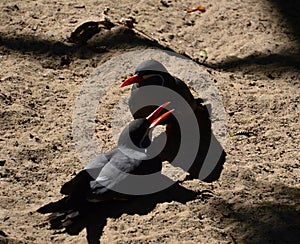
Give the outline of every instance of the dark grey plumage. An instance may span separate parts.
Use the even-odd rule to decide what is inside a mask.
[[[149,105],[137,110],[137,105],[141,99],[145,99],[143,94],[139,90],[140,88],[153,85],[166,87],[174,91],[182,97],[189,104],[195,115],[198,123],[198,127],[200,134],[200,141],[197,154],[195,159],[191,166],[187,171],[190,175],[186,179],[198,179],[199,173],[208,153],[209,147],[213,144],[221,152],[219,157],[212,162],[216,165],[214,169],[203,181],[210,182],[217,180],[220,177],[225,161],[226,154],[220,144],[212,133],[210,116],[207,108],[204,104],[202,99],[200,98],[195,99],[188,87],[183,81],[171,75],[161,63],[155,60],[147,60],[138,65],[135,70],[135,76],[132,77],[124,81],[121,87],[133,84],[132,87],[131,95],[129,99],[129,108],[134,118],[144,118],[147,113],[155,108],[155,106]],[[160,154],[160,158],[169,162],[172,163],[180,147],[181,139],[180,125],[173,115],[164,121],[167,125],[166,130],[168,136],[166,145]],[[174,107],[177,112],[181,108]],[[179,111],[184,114],[186,111]]]

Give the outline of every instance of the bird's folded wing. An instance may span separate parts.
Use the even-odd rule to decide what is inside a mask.
[[[98,155],[87,164],[83,170],[79,172],[76,176],[62,186],[60,192],[65,195],[69,195],[79,190],[85,188],[83,189],[89,188],[89,182],[94,179],[95,179],[99,176],[100,172],[104,166],[108,163],[113,154],[114,151],[107,153]]]
[[[141,161],[130,158],[123,154],[119,150],[119,153],[114,154],[109,163],[104,166],[96,179],[90,182],[90,186],[92,195],[97,196],[104,194],[104,193],[114,191],[114,187],[121,183],[125,179],[138,167]]]
[[[174,77],[175,81],[176,87],[174,90],[178,92],[180,94],[188,101],[191,106],[192,104],[191,105],[192,101],[193,103],[194,97],[191,92],[186,83],[179,79],[180,78]]]
[[[102,154],[101,154],[97,156],[88,163],[84,168],[91,176],[92,178],[96,179],[99,175],[104,166],[109,163],[109,162],[113,156],[116,151],[117,150],[114,150],[108,153]]]

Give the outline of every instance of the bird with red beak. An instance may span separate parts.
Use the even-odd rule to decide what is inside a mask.
[[[136,92],[138,88],[152,85],[161,86],[168,88],[176,92],[182,96],[191,107],[193,110],[197,108],[197,103],[189,89],[187,85],[183,81],[178,78],[171,75],[168,71],[162,64],[155,60],[147,60],[138,65],[135,70],[135,75],[129,78],[122,82],[121,87],[132,85],[132,92]],[[132,113],[134,118],[144,118],[153,108],[153,106],[147,107],[135,112],[134,109],[135,109],[136,99],[140,99],[137,95],[136,97],[131,96],[129,99],[129,107]]]
[[[133,197],[125,192],[120,192],[116,190],[120,186],[132,175],[150,175],[161,171],[162,167],[162,160],[157,156],[147,157],[146,149],[150,146],[151,142],[149,135],[150,131],[165,120],[175,110],[170,110],[162,114],[169,102],[163,104],[145,118],[135,119],[124,129],[120,135],[117,147],[109,152],[98,155],[85,166],[83,170],[78,173],[74,178],[64,184],[61,188],[60,192],[67,196],[58,203],[51,203],[39,209],[38,212],[42,213],[74,211],[88,202],[98,202],[120,200],[124,200]],[[136,183],[142,190],[144,185],[143,177],[139,177]],[[128,189],[129,192],[133,189]]]
[[[138,65],[135,70],[135,74],[131,77],[125,80],[121,85],[121,87],[132,85],[131,95],[129,98],[129,108],[134,118],[143,118],[156,106],[150,105],[137,110],[135,105],[139,103],[138,99],[143,100],[146,98],[139,90],[140,88],[150,86],[162,86],[170,89],[178,94],[189,104],[195,115],[198,123],[198,127],[200,134],[200,141],[197,155],[189,170],[188,169],[189,176],[185,179],[198,179],[200,171],[208,153],[208,152],[212,142],[215,147],[222,151],[220,157],[216,159],[213,159],[212,164],[216,165],[215,169],[202,181],[211,182],[219,179],[225,160],[226,154],[220,144],[212,133],[210,116],[207,107],[203,104],[203,100],[200,98],[195,99],[185,82],[176,77],[172,76],[164,66],[159,62],[155,60],[147,60]],[[167,141],[165,146],[160,155],[160,158],[164,161],[168,161],[172,163],[180,148],[181,138],[180,125],[174,116],[170,116],[165,122],[166,123]],[[174,107],[176,111],[184,114],[186,111],[180,111],[180,108]]]

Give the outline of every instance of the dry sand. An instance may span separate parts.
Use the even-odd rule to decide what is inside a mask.
[[[48,202],[60,199],[59,187],[83,167],[77,154],[72,131],[75,102],[82,87],[96,69],[109,60],[129,51],[167,47],[179,53],[184,53],[199,63],[198,65],[214,84],[222,100],[227,116],[227,141],[225,147],[228,156],[220,180],[210,184],[195,180],[182,183],[183,187],[200,193],[198,197],[183,203],[175,199],[155,204],[147,213],[128,213],[115,218],[108,218],[100,241],[104,243],[300,243],[300,233],[299,93],[300,42],[299,17],[300,5],[298,1],[221,0],[207,1],[140,1],[136,3],[128,0],[112,1],[41,1],[13,1],[2,0],[0,4],[0,114],[0,162],[1,188],[0,205],[0,243],[86,243],[86,229],[77,236],[51,231],[45,217],[34,211]],[[120,96],[128,95],[128,89],[120,90],[118,86],[124,77],[134,71],[128,66],[127,73],[122,73],[101,98],[101,106],[97,108],[95,131],[104,151],[111,149],[115,144],[113,129],[112,113],[120,101]],[[89,20],[99,20],[106,7],[110,9],[106,15],[114,22],[124,17],[133,16],[137,21],[135,27],[147,35],[136,35],[122,27],[102,32],[92,38],[87,46],[75,46],[66,42],[68,36],[80,24]],[[200,4],[206,7],[206,13],[195,12],[189,14],[185,11]],[[252,132],[252,136],[229,136],[240,129]],[[200,50],[206,50],[209,56],[203,64],[200,56]]]

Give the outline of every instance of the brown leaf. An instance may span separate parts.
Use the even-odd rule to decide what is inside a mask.
[[[187,12],[190,13],[197,11],[199,11],[203,13],[206,11],[205,7],[204,7],[201,5],[197,6],[196,8],[188,9]]]

